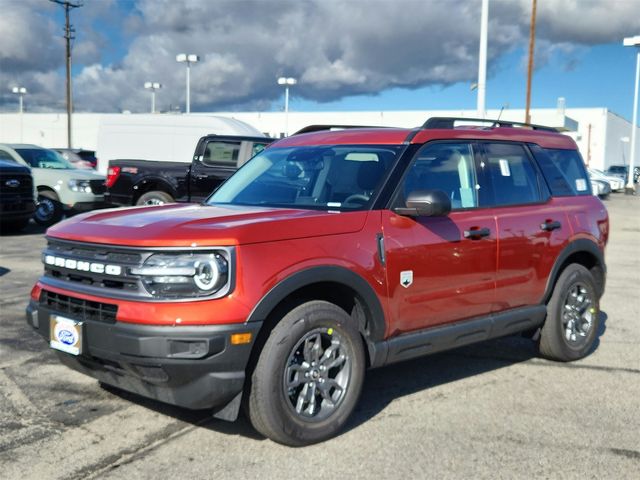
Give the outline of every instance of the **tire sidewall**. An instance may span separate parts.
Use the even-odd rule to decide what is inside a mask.
[[[38,204],[34,213],[33,218],[36,223],[42,226],[49,226],[58,222],[62,217],[62,207],[57,200],[44,195],[39,195],[38,200]],[[41,209],[45,207],[50,210],[50,214],[46,215],[42,215]]]
[[[156,206],[175,202],[171,195],[163,191],[149,191],[140,196],[136,203],[137,206]],[[149,200],[158,200],[158,203],[147,203]]]
[[[364,352],[358,331],[349,317],[345,312],[330,304],[319,306],[325,302],[311,302],[321,308],[311,312],[303,308],[309,303],[297,308],[285,316],[281,322],[273,331],[262,352],[259,361],[269,368],[259,369],[269,373],[259,378],[254,374],[253,382],[259,383],[268,398],[268,403],[265,407],[265,420],[272,428],[279,429],[290,445],[305,445],[322,441],[336,434],[347,421],[358,401],[364,378],[365,363]],[[293,348],[306,333],[317,328],[333,328],[347,344],[351,359],[351,369],[349,381],[343,398],[334,413],[325,419],[318,421],[306,421],[295,414],[288,404],[290,400],[285,396],[283,385],[286,363]]]
[[[592,347],[599,330],[600,313],[599,304],[599,300],[595,283],[592,276],[587,269],[579,265],[569,265],[559,278],[550,301],[547,307],[548,312],[547,321],[552,320],[552,332],[554,337],[556,346],[564,357],[568,360],[576,360],[582,358],[588,354]],[[562,320],[563,315],[564,303],[570,289],[578,283],[580,283],[588,289],[590,295],[593,300],[592,307],[596,309],[590,330],[584,342],[578,346],[574,346],[567,341]]]

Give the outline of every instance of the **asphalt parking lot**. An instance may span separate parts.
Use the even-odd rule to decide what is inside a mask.
[[[61,366],[44,341],[25,324],[24,311],[30,289],[42,270],[39,254],[45,243],[43,231],[32,224],[23,234],[0,236],[0,477],[9,479],[154,478],[462,478],[639,478],[640,456],[640,198],[616,194],[606,202],[613,227],[607,253],[608,275],[607,290],[601,304],[604,323],[595,351],[585,359],[566,365],[537,358],[532,343],[520,337],[509,337],[368,372],[360,405],[343,435],[322,444],[299,449],[283,447],[257,435],[244,418],[233,424],[210,418],[207,412],[190,412],[101,387],[94,380]]]

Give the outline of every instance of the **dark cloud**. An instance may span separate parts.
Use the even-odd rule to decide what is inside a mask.
[[[297,77],[296,95],[312,100],[329,101],[356,94],[374,94],[390,87],[418,88],[429,85],[444,86],[463,81],[474,82],[477,71],[480,2],[448,0],[271,0],[139,0],[128,10],[115,0],[86,1],[83,8],[73,13],[78,35],[74,50],[77,65],[83,65],[74,78],[74,96],[77,109],[97,111],[147,110],[150,96],[143,88],[144,81],[158,81],[165,87],[156,95],[160,109],[184,104],[185,66],[175,62],[176,53],[198,53],[203,60],[192,68],[192,110],[265,109],[283,92],[274,80],[281,75]],[[0,18],[0,85],[20,79],[38,94],[30,100],[47,108],[58,108],[63,92],[62,69],[64,60],[60,26],[53,24],[50,2],[32,0],[3,9]],[[622,37],[640,32],[637,0],[548,0],[538,3],[538,41],[537,66],[543,65],[551,56],[567,56],[567,65],[575,65],[579,59],[574,52],[576,46],[620,41]],[[493,63],[511,49],[527,45],[531,0],[491,0],[489,58]],[[117,35],[128,40],[126,51],[114,57],[109,41],[115,29],[122,30]],[[0,105],[15,100],[2,91]]]

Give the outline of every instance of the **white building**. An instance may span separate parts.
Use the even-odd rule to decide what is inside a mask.
[[[532,123],[561,128],[576,140],[586,162],[592,167],[604,169],[611,165],[629,164],[630,154],[631,123],[606,108],[560,108],[556,109],[533,109],[531,113]],[[123,124],[133,117],[153,123],[167,123],[167,117],[171,116],[177,128],[187,128],[195,116],[200,117],[210,115],[229,117],[245,122],[272,137],[284,137],[286,120],[284,112],[217,112],[192,114],[190,121],[187,115],[114,114],[76,113],[73,119],[73,147],[97,150],[97,157],[101,156],[98,143],[100,125],[106,122],[112,123],[123,117]],[[305,112],[289,112],[288,117],[289,132],[292,133],[306,126],[315,124],[332,125],[354,125],[415,127],[423,124],[427,118],[436,116],[477,117],[476,110],[440,111],[412,110],[408,111]],[[0,143],[31,143],[46,147],[66,147],[66,114],[44,113],[1,113],[0,118]],[[499,118],[503,120],[524,121],[524,110],[510,110],[489,110],[486,118]],[[640,154],[636,153],[634,165],[640,165]]]

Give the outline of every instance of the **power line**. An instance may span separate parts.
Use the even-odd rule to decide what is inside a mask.
[[[81,7],[85,4],[80,1],[73,2],[68,0],[49,0],[64,7],[65,13],[65,20],[64,37],[66,41],[66,94],[67,116],[67,132],[68,148],[72,149],[72,115],[73,107],[71,81],[71,40],[75,39],[75,30],[70,23],[70,10]]]

